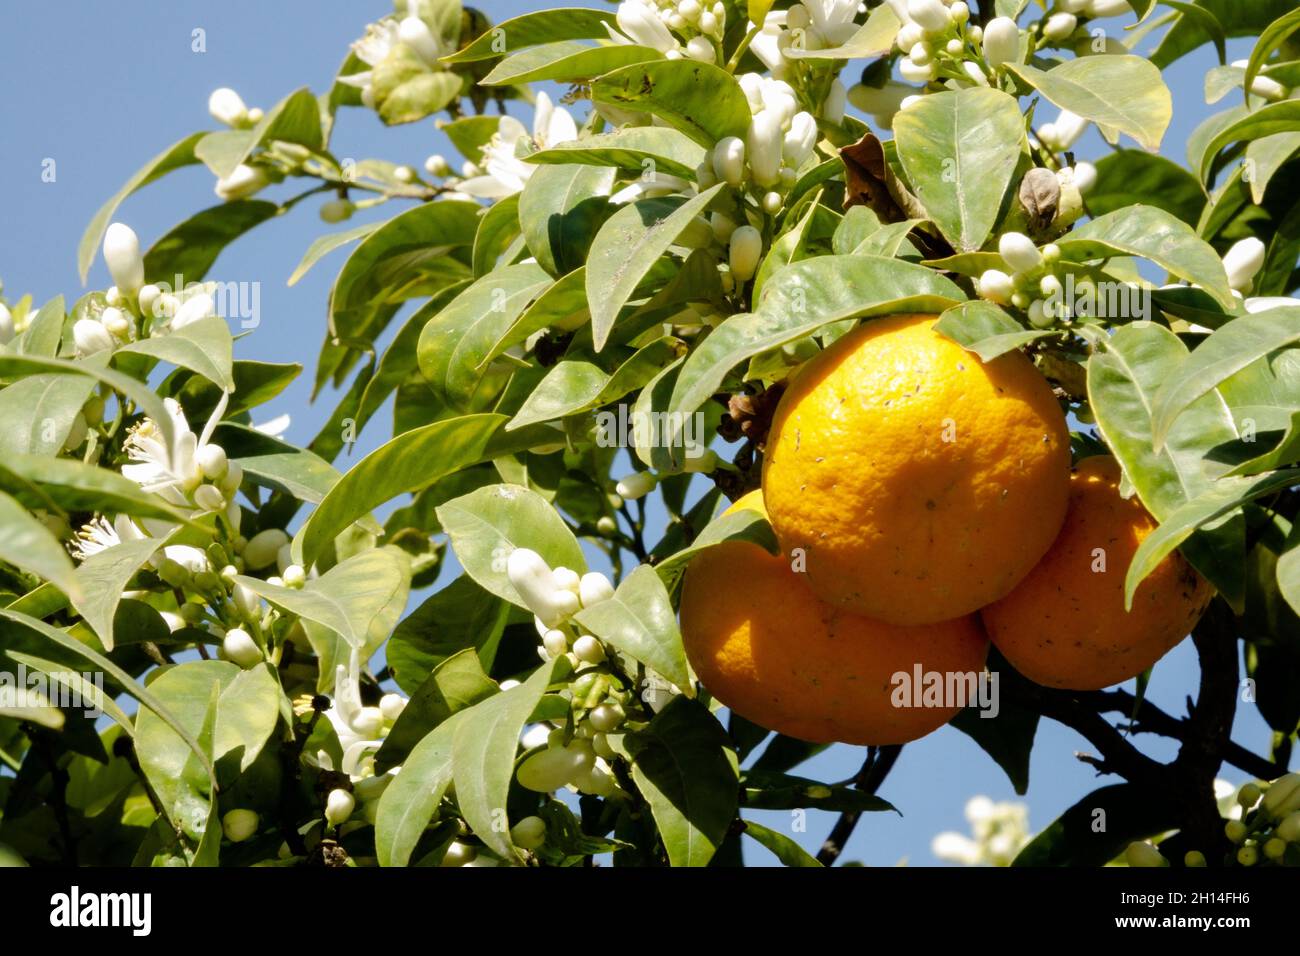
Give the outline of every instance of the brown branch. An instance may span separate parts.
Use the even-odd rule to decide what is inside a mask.
[[[865,793],[874,794],[891,770],[901,751],[903,745],[890,745],[881,747],[869,747],[867,756],[853,782],[855,787]],[[841,814],[817,855],[816,860],[824,866],[832,866],[839,857],[852,834],[861,816],[861,810],[847,810]]]

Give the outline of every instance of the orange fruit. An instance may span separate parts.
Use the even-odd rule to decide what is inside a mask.
[[[728,541],[705,550],[692,561],[685,578],[681,606],[681,627],[688,660],[705,686],[720,702],[757,724],[806,741],[881,745],[916,740],[950,721],[960,706],[917,706],[913,698],[896,698],[895,692],[904,686],[916,688],[915,671],[978,675],[983,670],[988,644],[974,616],[920,627],[901,627],[863,617],[817,600],[802,574],[792,571],[787,561],[750,542]],[[731,507],[763,511],[761,492],[752,492]],[[906,674],[906,686],[895,678]]]
[[[990,638],[1009,662],[1028,678],[1046,686],[1076,690],[1097,690],[1135,677],[1157,661],[1190,632],[1211,600],[1213,589],[1178,552],[1171,554],[1144,580],[1135,593],[1131,612],[1124,609],[1124,581],[1131,560],[1141,541],[1158,526],[1136,497],[1125,500],[1119,493],[1121,469],[1109,455],[1082,459],[1072,475],[1069,508],[1065,523],[1048,554],[1009,595],[983,609],[981,615]]]
[[[1067,424],[1048,384],[1024,355],[1011,351],[987,363],[934,331],[934,315],[903,315],[871,321],[848,333],[801,368],[778,405],[766,446],[762,489],[773,527],[787,556],[802,548],[810,586],[823,601],[893,624],[916,625],[962,617],[1007,594],[1043,556],[1063,523],[1068,493],[1070,454]]]

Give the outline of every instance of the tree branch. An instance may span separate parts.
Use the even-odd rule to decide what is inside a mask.
[[[901,751],[903,745],[889,745],[881,747],[869,747],[867,757],[854,780],[854,786],[865,793],[874,794],[891,770]],[[852,834],[861,815],[861,811],[851,810],[842,812],[815,858],[824,866],[832,866],[839,857]]]

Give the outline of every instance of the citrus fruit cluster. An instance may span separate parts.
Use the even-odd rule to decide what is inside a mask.
[[[767,444],[761,488],[732,505],[766,513],[782,550],[778,556],[746,541],[728,541],[702,552],[688,568],[681,603],[682,631],[689,660],[705,686],[732,710],[764,726],[808,741],[886,744],[912,741],[945,724],[970,699],[899,703],[894,686],[916,674],[962,675],[983,671],[989,639],[1022,674],[1046,686],[1093,690],[1131,678],[1153,664],[1188,633],[1212,597],[1209,585],[1175,552],[1141,584],[1130,612],[1124,607],[1124,577],[1133,554],[1156,523],[1137,500],[1120,496],[1120,466],[1110,457],[1085,458],[1072,468],[1067,421],[1048,383],[1024,354],[1013,351],[986,362],[936,332],[932,315],[903,315],[868,322],[849,332],[797,370],[775,413]]]

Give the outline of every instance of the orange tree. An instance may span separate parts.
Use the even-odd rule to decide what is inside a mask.
[[[366,30],[324,92],[299,89],[263,113],[224,88],[209,103],[219,128],[193,133],[154,158],[96,214],[77,252],[83,276],[101,248],[114,284],[74,301],[0,303],[0,759],[0,854],[33,863],[246,864],[702,865],[733,860],[750,837],[793,866],[834,862],[860,814],[890,807],[874,794],[904,743],[952,719],[1022,786],[1041,716],[1080,732],[1113,782],[1086,796],[1021,852],[1019,863],[1208,865],[1295,864],[1300,858],[1300,778],[1285,775],[1300,713],[1300,531],[1296,531],[1300,390],[1296,153],[1300,148],[1300,9],[1279,0],[812,1],[626,0],[613,9],[553,9],[494,24],[456,0],[401,0]],[[316,391],[341,390],[336,411],[305,449],[250,424],[299,369],[234,357],[229,285],[207,278],[218,252],[264,221],[315,200],[326,223],[383,204],[390,219],[324,235],[306,251],[297,276],[344,247],[315,370]],[[388,125],[437,119],[465,163],[341,159],[330,143],[336,114],[371,109]],[[1206,98],[1220,105],[1189,137],[1187,168],[1156,154],[1173,109],[1161,71],[1194,48],[1251,37],[1250,58],[1210,70]],[[179,167],[210,168],[220,200],[144,248],[115,212],[127,196]],[[1202,672],[1186,717],[1143,701],[1146,673],[1191,628]],[[818,858],[741,811],[808,808],[841,814]],[[837,785],[797,776],[798,764],[833,740],[868,745],[862,772]],[[1275,733],[1270,754],[1254,754],[1228,739],[1238,706],[1257,707]],[[393,437],[343,471],[333,462],[391,399]],[[1225,762],[1259,779],[1226,826],[1212,784]],[[1178,742],[1169,764],[1145,756],[1123,727]],[[957,690],[998,677],[996,715]],[[1112,147],[1093,163],[1073,153],[1089,126]],[[433,584],[450,552],[459,572],[408,612],[410,595]],[[305,188],[279,204],[256,194],[285,180]],[[531,124],[505,114],[506,100],[532,102]],[[663,529],[646,521],[652,496],[668,517]],[[529,84],[567,85],[559,104]]]

